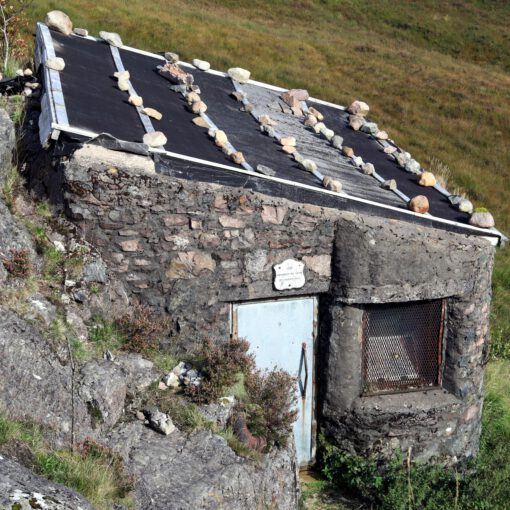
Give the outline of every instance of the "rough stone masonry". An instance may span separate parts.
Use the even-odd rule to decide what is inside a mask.
[[[86,239],[101,251],[112,278],[120,279],[133,297],[168,314],[173,322],[172,341],[186,347],[208,336],[220,340],[229,336],[231,302],[318,294],[320,311],[318,359],[318,418],[320,428],[350,452],[389,455],[393,449],[413,447],[416,456],[423,459],[436,458],[452,462],[477,453],[483,397],[483,373],[487,343],[493,249],[486,240],[382,218],[297,203],[238,188],[156,174],[153,161],[147,158],[114,152],[100,147],[85,145],[54,168],[31,178],[44,180],[48,196],[59,199]],[[362,396],[361,359],[361,331],[364,306],[371,303],[403,302],[447,298],[441,388],[391,395]],[[300,290],[276,291],[273,285],[273,266],[289,258],[304,261],[306,283]]]

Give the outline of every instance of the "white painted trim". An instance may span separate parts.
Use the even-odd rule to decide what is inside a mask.
[[[37,23],[37,28],[36,35],[37,41],[40,47],[40,53],[41,63],[43,67],[45,79],[46,92],[50,101],[52,122],[55,121],[62,125],[69,125],[61,83],[60,79],[60,75],[58,71],[48,69],[45,64],[47,58],[55,58],[56,56],[50,31],[46,25],[41,23]]]
[[[143,106],[135,106],[140,120],[146,133],[151,133],[155,132],[153,125],[149,117],[143,111]],[[121,56],[118,48],[110,45],[111,52],[117,71],[121,72],[125,71]],[[127,80],[128,86],[128,93],[132,96],[138,96],[138,95],[132,84],[130,80]]]

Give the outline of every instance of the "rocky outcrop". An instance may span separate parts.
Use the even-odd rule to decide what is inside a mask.
[[[11,255],[12,250],[27,250],[33,260],[36,257],[32,247],[31,236],[21,224],[14,218],[6,205],[0,197],[0,283],[6,280],[7,273],[1,261],[4,258],[9,259]],[[5,110],[0,109],[0,192],[3,188],[7,177],[11,169],[12,164],[13,152],[15,148],[15,134],[13,124]]]
[[[70,443],[73,427],[76,441],[88,436],[97,437],[114,426],[123,415],[127,395],[131,397],[151,384],[159,376],[152,363],[135,354],[122,355],[113,361],[90,361],[73,375],[65,348],[58,349],[51,345],[34,326],[10,310],[0,307],[0,358],[2,362],[2,370],[0,378],[0,412],[17,419],[29,420],[46,425],[54,432],[56,443]]]
[[[12,157],[15,146],[15,133],[14,126],[8,114],[4,109],[0,109],[0,189],[3,185],[6,177],[12,165]]]
[[[44,479],[16,462],[0,456],[0,510],[30,510],[37,508],[52,510],[94,510],[93,506],[80,495],[68,488],[55,482]]]
[[[141,422],[121,424],[107,436],[107,444],[121,454],[127,467],[137,477],[136,494],[136,507],[145,510],[179,510],[228,508],[232,510],[240,510],[262,508],[277,508],[281,510],[294,510],[298,508],[297,470],[293,444],[283,450],[275,450],[259,462],[242,458],[236,455],[223,438],[205,430],[188,436],[178,431],[166,436],[158,434],[144,426]]]

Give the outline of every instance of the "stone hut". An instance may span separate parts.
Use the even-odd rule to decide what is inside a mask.
[[[41,146],[52,164],[30,173],[31,186],[60,204],[84,237],[100,251],[112,278],[122,281],[130,297],[168,314],[172,324],[172,341],[185,346],[209,337],[220,340],[234,334],[248,338],[260,368],[283,367],[298,377],[299,416],[294,431],[300,464],[313,463],[319,430],[353,453],[389,455],[393,449],[412,449],[419,458],[452,461],[477,453],[483,397],[483,375],[488,343],[492,268],[495,247],[507,239],[494,227],[490,213],[474,211],[467,199],[452,194],[368,117],[369,106],[358,100],[347,108],[309,97],[305,90],[287,90],[250,80],[249,71],[235,67],[226,73],[210,70],[207,61],[180,62],[176,54],[154,54],[124,46],[116,34],[102,33],[99,40],[80,31],[67,35],[40,23],[37,30],[37,62],[43,86],[37,127]]]

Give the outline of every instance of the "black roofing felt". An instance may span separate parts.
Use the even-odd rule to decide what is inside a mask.
[[[348,113],[328,106],[317,105],[324,117],[325,124],[344,138],[344,144],[353,148],[356,155],[362,157],[365,162],[369,162],[373,164],[378,174],[385,179],[393,179],[397,181],[398,189],[411,198],[417,195],[425,195],[429,201],[431,214],[446,219],[463,223],[467,223],[470,215],[458,211],[451,206],[447,198],[433,187],[427,187],[419,186],[416,181],[416,175],[407,172],[399,166],[397,162],[389,155],[385,154],[376,140],[369,135],[360,131],[353,131],[348,124]]]
[[[141,143],[145,131],[135,108],[128,103],[128,94],[120,91],[113,76],[116,69],[109,45],[102,42],[51,32],[57,56],[65,59],[66,67],[60,76],[70,126],[98,133],[109,133],[118,139]],[[121,49],[120,54],[125,68],[130,71],[132,84],[137,93],[144,98],[144,105],[160,111],[163,116],[161,121],[151,120],[155,129],[163,132],[168,138],[165,150],[230,166],[236,166],[209,138],[205,129],[196,126],[191,122],[195,115],[191,113],[181,95],[169,89],[169,82],[157,73],[156,67],[165,61],[146,55]],[[261,164],[274,168],[277,177],[323,189],[321,185],[313,175],[302,170],[279,146],[273,139],[261,133],[257,123],[250,114],[240,111],[241,104],[229,95],[234,89],[230,79],[192,69],[196,84],[200,86],[202,98],[208,106],[207,115],[225,132],[236,149],[241,151],[252,166]],[[377,172],[385,179],[396,179],[400,190],[410,197],[420,194],[429,198],[431,214],[437,217],[467,224],[468,216],[453,209],[446,198],[436,190],[417,185],[415,176],[402,170],[392,158],[384,153],[378,143],[367,134],[354,131],[347,126],[347,114],[342,110],[321,104],[314,104],[325,116],[324,123],[344,138],[344,144],[353,147],[355,154],[374,164]],[[195,178],[245,183],[258,181],[256,177],[228,177],[229,170],[198,172],[196,164],[178,165],[173,161],[168,167],[193,169]],[[259,179],[258,189],[280,190],[280,196],[300,194],[309,196],[301,187],[283,193],[281,184]],[[310,202],[325,206],[331,202],[338,206],[346,200],[331,199],[327,194],[311,192],[316,197]],[[382,215],[393,214],[387,210]]]

